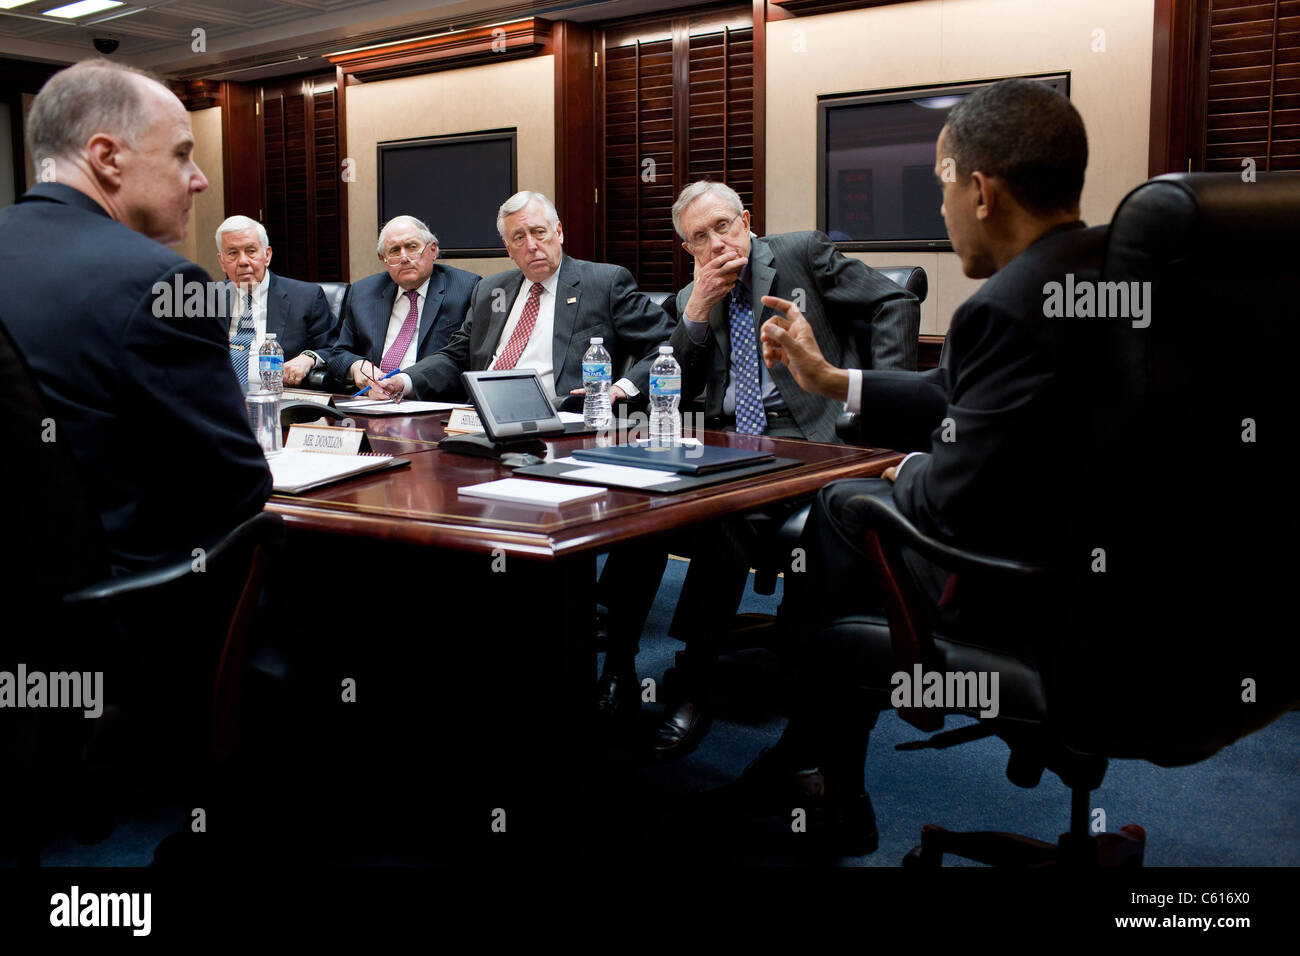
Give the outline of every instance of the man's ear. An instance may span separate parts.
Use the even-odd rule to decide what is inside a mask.
[[[433,255],[433,259],[436,260],[438,256],[439,251],[438,244],[435,242],[430,243],[432,249]]]
[[[979,170],[971,173],[972,182],[974,186],[974,196],[976,217],[981,220],[987,220],[995,213],[998,203],[999,184]]]
[[[91,172],[100,181],[115,187],[120,187],[122,176],[121,161],[122,144],[109,133],[97,133],[88,141],[85,155]]]
[[[265,264],[268,269],[270,264],[272,255],[272,249],[269,245],[265,247],[266,262]]]

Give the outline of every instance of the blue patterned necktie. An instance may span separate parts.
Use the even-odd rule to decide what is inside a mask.
[[[735,419],[737,432],[741,434],[759,435],[765,431],[767,422],[762,401],[760,376],[752,306],[744,297],[739,297],[733,292],[729,298],[730,342],[730,366],[735,395]]]
[[[246,391],[248,387],[249,361],[249,351],[253,343],[255,332],[251,293],[244,298],[246,303],[244,312],[240,319],[235,336],[230,341],[230,352],[233,367],[242,389]]]

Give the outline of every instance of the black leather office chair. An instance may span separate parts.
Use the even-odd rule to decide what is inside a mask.
[[[9,504],[10,545],[0,558],[0,574],[8,593],[21,596],[22,610],[11,609],[12,622],[29,621],[26,626],[6,627],[0,645],[0,669],[11,671],[20,662],[30,671],[106,671],[104,691],[110,703],[121,703],[121,661],[159,646],[185,648],[151,674],[130,673],[132,684],[168,688],[180,702],[197,701],[193,715],[208,732],[212,762],[219,765],[232,751],[245,640],[270,557],[284,535],[282,519],[266,512],[251,517],[205,553],[202,573],[196,573],[195,557],[188,554],[166,565],[112,577],[99,518],[88,502],[56,422],[47,414],[38,387],[7,331],[0,325],[0,375],[7,386],[0,393],[0,439],[14,453],[0,474],[0,494]],[[94,724],[75,710],[0,710],[0,754],[24,786],[2,789],[4,829],[12,831],[21,864],[36,864],[42,837],[39,821],[84,783],[76,779],[83,745]],[[178,661],[198,664],[198,673],[182,673],[169,666]],[[182,716],[171,710],[168,721]]]
[[[856,682],[867,694],[888,695],[896,671],[997,672],[1000,676],[1000,717],[940,734],[920,746],[945,747],[995,733],[1011,747],[1006,776],[1019,786],[1034,787],[1047,768],[1072,790],[1069,831],[1055,844],[1004,833],[955,833],[929,825],[905,863],[938,866],[946,852],[993,864],[1141,864],[1145,836],[1140,828],[1090,835],[1090,792],[1100,785],[1109,759],[1136,758],[1171,767],[1196,762],[1276,718],[1300,700],[1296,650],[1283,615],[1289,574],[1281,541],[1291,541],[1291,481],[1282,466],[1293,385],[1268,366],[1267,354],[1294,355],[1296,302],[1300,300],[1300,173],[1278,173],[1244,184],[1236,174],[1181,174],[1156,177],[1123,199],[1110,226],[1102,280],[1148,283],[1150,311],[1142,318],[1072,319],[1082,333],[1071,365],[1076,385],[1094,395],[1089,422],[1080,429],[1080,466],[1097,477],[1065,506],[1082,535],[1079,562],[1043,567],[966,551],[928,537],[897,512],[889,490],[854,500],[868,528],[865,547],[887,595],[888,621],[866,615],[836,621],[822,637],[856,669]],[[963,578],[1005,596],[978,623],[949,634],[931,632],[899,556],[908,547]],[[949,710],[899,710],[903,719],[924,730],[937,730]],[[1098,573],[1091,545],[1104,548],[1107,568]]]
[[[326,296],[334,321],[329,339],[331,343],[336,342],[341,330],[342,321],[351,287],[349,283],[335,282],[322,282],[318,284]],[[332,391],[339,385],[330,379],[325,368],[321,368],[313,371],[307,375],[303,383],[305,388]]]

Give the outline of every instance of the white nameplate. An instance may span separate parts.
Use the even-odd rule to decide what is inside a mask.
[[[355,455],[371,450],[364,429],[332,426],[293,424],[283,446],[287,449],[300,449],[308,451]]]
[[[468,434],[483,433],[483,428],[475,410],[471,408],[459,408],[452,410],[445,430],[447,434]]]
[[[283,390],[281,401],[304,401],[322,405],[330,405],[332,401],[332,396],[327,393],[300,390],[286,389]]]

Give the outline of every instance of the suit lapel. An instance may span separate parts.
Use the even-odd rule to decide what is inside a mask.
[[[287,294],[275,274],[271,273],[268,288],[266,326],[266,332],[275,334],[283,347],[284,341],[284,332],[289,309]]]
[[[477,348],[471,343],[471,362],[473,370],[483,370],[489,367],[514,303],[524,280],[522,272],[516,271],[490,291],[483,301],[486,312],[486,321],[481,324],[476,322],[472,338],[478,341]]]
[[[440,307],[445,294],[446,278],[445,274],[435,266],[425,293],[425,303],[420,324],[419,337],[416,354],[417,358],[421,356],[424,344],[433,328],[437,323]]]
[[[372,344],[369,360],[377,364],[382,361],[382,354],[392,312],[400,288],[391,278],[382,285],[373,305],[372,312],[368,319],[370,340]]]
[[[581,303],[580,277],[578,268],[567,255],[562,262],[557,284],[553,321],[553,351],[552,355],[553,381],[557,383],[561,381],[564,367],[570,356],[569,348],[576,324],[576,319]]]
[[[770,294],[776,278],[773,255],[765,240],[755,236],[751,241],[750,263],[753,298],[752,305],[756,338],[765,318],[773,314],[772,310],[764,306],[761,301],[763,296]]]

